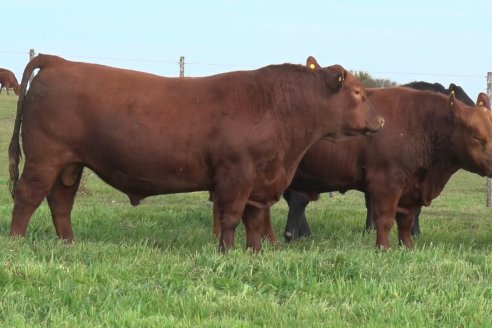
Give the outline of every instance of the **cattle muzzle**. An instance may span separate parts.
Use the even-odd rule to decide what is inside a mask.
[[[373,135],[381,130],[384,126],[385,122],[384,118],[380,116],[377,120],[377,123],[375,127],[368,127],[364,133],[364,135],[369,136]]]

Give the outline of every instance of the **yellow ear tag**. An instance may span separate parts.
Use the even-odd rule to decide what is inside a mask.
[[[479,106],[483,106],[484,105],[483,101],[480,101],[479,104]]]
[[[339,76],[338,81],[341,82],[342,82],[342,76]]]
[[[314,70],[316,66],[314,65],[316,64],[311,63],[309,66],[310,68]]]

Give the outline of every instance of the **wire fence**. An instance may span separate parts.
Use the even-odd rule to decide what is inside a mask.
[[[368,71],[364,69],[352,69],[352,71],[363,71],[373,75],[382,75],[393,76],[397,75],[402,76],[426,76],[452,78],[461,78],[486,79],[486,75],[472,75],[464,74],[444,73],[422,72],[388,71]],[[167,59],[147,58],[122,57],[91,56],[71,54],[59,54],[63,57],[67,57],[80,59],[114,61],[129,62],[175,64],[179,67],[180,63],[179,58],[176,60]],[[242,63],[204,62],[185,61],[185,65],[208,66],[231,68],[258,68],[258,65],[246,64]],[[29,51],[7,50],[0,50],[1,53],[26,56],[26,60],[28,59]]]

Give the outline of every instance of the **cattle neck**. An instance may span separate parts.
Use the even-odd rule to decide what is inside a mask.
[[[455,148],[451,141],[456,126],[453,121],[451,112],[448,106],[448,97],[434,92],[419,91],[419,97],[413,97],[404,102],[409,105],[405,110],[408,128],[407,131],[411,136],[411,140],[416,141],[415,146],[422,147],[422,159],[424,167],[434,166],[436,165],[446,167],[456,167]]]
[[[328,126],[326,121],[328,102],[323,99],[331,96],[326,93],[327,88],[322,78],[317,74],[300,65],[284,64],[282,65],[274,65],[268,66],[259,70],[265,71],[267,77],[270,81],[272,91],[270,95],[271,107],[275,109],[273,112],[274,117],[275,127],[281,140],[288,140],[291,145],[290,154],[299,153],[299,148],[304,149],[302,156],[310,146],[323,137],[324,133]],[[321,102],[327,105],[324,106],[315,106]],[[295,163],[301,159],[296,155]]]

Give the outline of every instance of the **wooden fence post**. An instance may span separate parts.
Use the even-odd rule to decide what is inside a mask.
[[[179,77],[184,77],[184,67],[185,61],[184,63],[185,57],[183,56],[181,56],[179,60],[179,66],[180,64],[179,73]]]
[[[29,61],[30,61],[35,57],[35,53],[34,49],[30,49],[29,54]],[[30,79],[29,77],[29,82],[30,84],[33,78],[34,78],[34,74],[31,74]]]
[[[488,208],[492,207],[492,180],[491,178],[487,178],[487,184],[486,182],[487,188],[487,206]],[[490,100],[491,98],[492,100],[492,72],[488,72],[487,75],[487,94]]]

